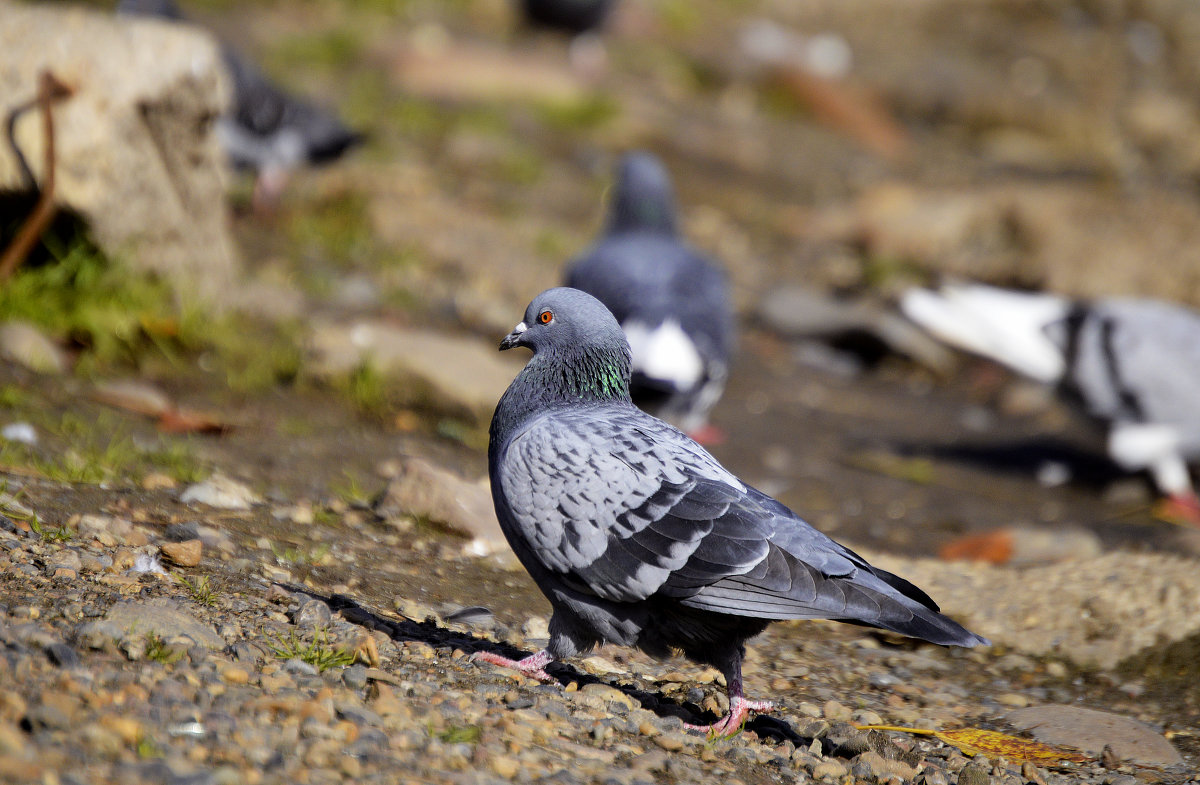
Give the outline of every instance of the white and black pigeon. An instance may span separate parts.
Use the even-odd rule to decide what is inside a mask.
[[[250,61],[222,42],[222,56],[233,85],[233,103],[228,112],[217,121],[218,139],[234,167],[256,171],[255,204],[261,206],[271,205],[278,199],[291,172],[304,165],[317,165],[334,161],[364,140],[363,135],[349,128],[334,114],[284,90],[272,82]],[[120,14],[155,17],[182,23],[188,22],[173,0],[120,0],[117,9]]]
[[[1001,363],[1033,379],[1058,386],[1067,398],[1080,404],[1089,415],[1108,424],[1108,453],[1116,464],[1128,471],[1148,470],[1160,491],[1168,497],[1163,514],[1200,524],[1200,503],[1189,475],[1187,462],[1200,459],[1200,313],[1169,303],[1147,299],[1119,298],[1077,301],[1047,293],[1027,293],[974,284],[952,284],[935,290],[911,289],[902,296],[901,307],[906,316],[946,342]]]
[[[511,547],[553,607],[548,647],[517,662],[487,651],[475,657],[548,681],[544,667],[554,660],[579,654],[602,642],[633,646],[660,658],[677,651],[694,661],[719,668],[726,678],[730,712],[711,726],[692,726],[721,735],[735,733],[751,710],[769,710],[770,703],[746,700],[740,675],[745,641],[777,619],[828,619],[889,630],[941,644],[971,647],[988,643],[944,615],[924,592],[901,578],[877,568],[813,528],[782,504],[743,483],[683,432],[635,407],[630,396],[630,348],[616,320],[597,298],[569,287],[545,290],[530,303],[521,322],[500,344],[501,350],[524,346],[534,354],[501,398],[490,427],[489,472],[497,516]]]
[[[594,295],[612,311],[625,332],[632,350],[632,393],[636,403],[706,443],[720,440],[720,432],[708,424],[708,413],[723,393],[735,337],[734,316],[725,274],[719,266],[682,241],[677,230],[673,190],[666,169],[656,157],[646,152],[634,152],[622,157],[602,239],[567,265],[566,284]]]

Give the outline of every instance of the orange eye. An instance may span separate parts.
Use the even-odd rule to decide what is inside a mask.
[[[549,324],[553,319],[553,314],[550,310],[545,310],[540,313],[538,317],[538,321],[542,324]]]

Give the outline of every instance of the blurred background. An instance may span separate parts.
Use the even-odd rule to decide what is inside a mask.
[[[111,3],[1,4],[10,54],[35,64],[9,69],[4,94],[11,108],[37,92],[36,70],[47,67],[76,94],[55,103],[58,165],[56,222],[0,290],[0,315],[35,334],[8,338],[0,378],[10,421],[34,425],[39,439],[4,441],[3,463],[90,481],[164,473],[182,482],[226,461],[265,488],[318,500],[337,484],[379,485],[379,463],[394,452],[425,454],[465,474],[482,475],[489,408],[517,366],[483,355],[518,320],[531,295],[561,282],[563,265],[597,237],[616,159],[631,148],[659,154],[675,179],[683,236],[728,269],[739,317],[741,344],[714,420],[729,437],[713,451],[732,468],[839,537],[918,556],[983,531],[1052,532],[1059,552],[1115,546],[1200,552],[1195,533],[1154,519],[1147,479],[1123,474],[1104,457],[1102,433],[1046,390],[991,364],[949,353],[897,317],[893,298],[906,287],[952,276],[1079,297],[1142,295],[1200,304],[1200,9],[1190,2],[970,2],[620,0],[586,33],[535,24],[508,0],[230,2],[195,0],[180,12],[283,89],[361,135],[339,159],[295,169],[272,190],[216,149],[211,127],[233,95],[228,73],[203,45],[161,38],[160,23],[115,17]],[[35,205],[8,145],[0,157],[4,247],[10,245]],[[43,184],[45,134],[35,109],[16,122],[14,140]],[[115,412],[184,415],[172,434]],[[68,36],[115,48],[101,69]],[[129,460],[103,450],[123,437],[136,446]],[[122,100],[136,120],[115,120]]]

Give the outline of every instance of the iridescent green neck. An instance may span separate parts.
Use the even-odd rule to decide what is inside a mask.
[[[553,350],[542,350],[535,354],[502,396],[491,425],[491,435],[493,442],[521,424],[529,417],[561,405],[600,403],[632,405],[629,389],[631,361],[628,347],[622,340],[622,345],[597,345],[572,347],[569,357]]]

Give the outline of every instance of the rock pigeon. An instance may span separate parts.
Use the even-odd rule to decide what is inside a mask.
[[[938,291],[911,289],[902,296],[901,309],[911,319],[950,344],[993,359],[1035,380],[1055,385],[1093,417],[1109,425],[1108,452],[1114,462],[1128,471],[1148,469],[1159,490],[1168,496],[1163,514],[1200,524],[1200,503],[1188,473],[1187,461],[1200,459],[1200,313],[1172,304],[1146,299],[1108,298],[1085,302],[1045,293],[1026,293],[978,285],[946,285]]]
[[[495,511],[511,547],[553,607],[548,647],[517,662],[487,651],[475,657],[548,681],[544,667],[553,660],[579,654],[602,642],[633,646],[660,658],[678,650],[693,661],[718,667],[726,678],[730,712],[711,726],[691,726],[723,736],[736,732],[751,710],[769,710],[770,703],[746,700],[740,675],[745,641],[777,619],[829,619],[890,630],[940,644],[972,647],[988,642],[941,614],[927,594],[901,578],[870,565],[864,559],[820,533],[779,502],[743,483],[686,434],[634,406],[629,393],[631,350],[615,318],[600,301],[581,291],[565,287],[544,291],[530,303],[520,324],[500,343],[501,350],[526,346],[534,355],[499,400],[490,428],[489,469]]]
[[[221,43],[222,55],[233,85],[234,97],[231,109],[218,120],[217,132],[221,145],[235,167],[256,171],[255,205],[269,205],[278,199],[291,171],[303,165],[317,165],[335,160],[364,140],[361,134],[348,128],[333,114],[285,91],[273,83],[254,65],[227,45]],[[117,13],[153,17],[179,22],[186,21],[173,0],[120,0]]]
[[[632,349],[632,394],[637,404],[704,441],[717,441],[720,433],[706,423],[709,411],[723,393],[734,339],[734,316],[724,271],[682,241],[678,236],[672,186],[663,164],[650,153],[634,152],[622,158],[603,237],[567,267],[566,284],[594,295],[611,310],[624,330]]]

